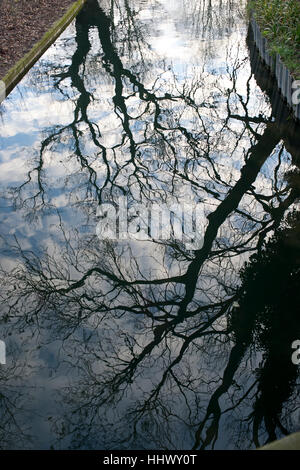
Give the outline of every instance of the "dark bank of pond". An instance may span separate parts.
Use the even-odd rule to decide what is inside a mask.
[[[292,346],[300,337],[299,303],[300,299],[299,128],[285,117],[284,106],[274,99],[248,38],[244,2],[226,1],[147,0],[118,2],[89,0],[77,19],[37,63],[1,107],[0,145],[1,223],[1,340],[6,342],[6,365],[0,365],[1,448],[70,449],[249,449],[299,429],[299,367]]]

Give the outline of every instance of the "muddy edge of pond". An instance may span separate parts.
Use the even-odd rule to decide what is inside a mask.
[[[250,22],[253,33],[253,39],[261,57],[269,69],[271,74],[275,76],[280,93],[286,101],[289,108],[293,112],[293,117],[296,121],[300,122],[300,103],[295,104],[297,98],[299,94],[299,89],[294,85],[298,83],[294,79],[289,71],[282,61],[280,55],[272,56],[269,52],[267,40],[262,34],[259,26],[252,14]]]
[[[68,1],[69,6],[64,15],[55,22],[52,21],[57,17],[57,11],[48,21],[49,28],[38,42],[34,44],[32,48],[19,60],[8,71],[5,75],[1,77],[0,82],[1,87],[0,92],[0,103],[11,91],[41,56],[52,44],[77,15],[85,3],[85,0],[77,0],[75,1]],[[10,38],[13,42],[14,37],[14,33],[12,33]],[[35,22],[35,17],[31,19]],[[0,42],[0,51],[2,50]]]

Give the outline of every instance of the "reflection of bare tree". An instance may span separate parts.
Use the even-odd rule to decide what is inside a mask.
[[[77,371],[80,377],[72,381],[62,399],[71,411],[56,423],[56,432],[63,443],[67,435],[74,447],[117,446],[124,435],[122,446],[145,446],[146,438],[158,447],[179,448],[184,443],[207,449],[216,445],[223,416],[240,411],[251,429],[246,434],[247,441],[259,445],[261,432],[269,439],[289,428],[287,416],[282,416],[285,403],[292,395],[296,382],[295,368],[288,362],[287,349],[298,326],[295,316],[297,295],[290,305],[291,323],[285,325],[282,297],[292,294],[299,284],[299,262],[292,259],[292,249],[282,247],[278,239],[293,231],[293,220],[287,219],[289,229],[282,230],[286,215],[299,197],[299,187],[281,178],[290,162],[282,143],[285,131],[278,123],[261,114],[253,116],[249,111],[251,74],[248,79],[246,98],[237,92],[237,74],[244,64],[237,60],[229,74],[231,88],[222,91],[221,102],[211,103],[209,97],[198,99],[205,80],[200,75],[180,86],[174,73],[165,66],[153,82],[147,78],[146,54],[132,69],[124,65],[117,28],[134,28],[135,44],[144,48],[143,37],[131,6],[126,2],[120,20],[116,21],[117,7],[114,2],[106,15],[96,2],[90,0],[76,21],[76,48],[70,65],[55,70],[54,83],[58,92],[74,104],[72,118],[66,125],[46,130],[37,160],[23,184],[9,193],[23,214],[39,217],[54,207],[46,167],[46,151],[68,152],[64,192],[76,211],[84,214],[86,225],[93,217],[94,206],[108,199],[114,201],[122,191],[130,201],[151,200],[162,202],[181,197],[180,188],[188,187],[193,200],[203,203],[208,222],[205,230],[203,248],[193,252],[176,243],[144,243],[142,257],[139,243],[100,241],[94,236],[68,227],[61,213],[55,211],[57,223],[56,245],[41,252],[24,248],[17,238],[6,242],[9,255],[18,261],[12,270],[3,269],[1,282],[4,316],[16,329],[43,330],[62,343],[63,365]],[[97,100],[97,90],[90,91],[87,64],[92,54],[95,61],[101,57],[99,82],[110,86],[109,116],[117,130],[112,144],[106,136],[104,123],[93,118],[92,107]],[[274,372],[281,356],[281,383],[269,408]],[[221,162],[225,152],[228,161],[239,157],[240,168],[231,170]],[[275,160],[268,173],[269,189],[264,188],[260,177],[266,165]],[[99,37],[100,51],[92,51],[91,32]],[[283,249],[289,256],[274,269],[275,259]],[[259,365],[254,347],[262,348],[264,356]],[[254,255],[238,276],[239,269],[252,253]],[[277,295],[273,295],[271,287],[276,280]],[[272,342],[281,340],[279,351]],[[219,122],[219,129],[213,129],[212,122]],[[252,360],[256,373],[247,365]]]
[[[89,1],[76,22],[76,37],[77,49],[72,58],[72,64],[65,71],[56,74],[55,86],[64,94],[63,82],[70,78],[73,89],[80,93],[76,102],[73,121],[65,126],[54,129],[42,143],[36,166],[28,172],[28,180],[17,190],[23,202],[36,209],[45,206],[45,190],[43,182],[45,153],[61,145],[61,141],[67,139],[75,152],[71,157],[78,162],[80,175],[85,174],[89,181],[88,185],[84,184],[87,198],[95,192],[100,202],[103,189],[112,187],[122,192],[133,192],[131,188],[150,199],[157,192],[162,197],[162,186],[161,175],[153,171],[153,163],[159,165],[158,170],[169,171],[171,167],[174,174],[168,183],[172,185],[175,194],[175,183],[183,181],[192,185],[196,191],[204,190],[204,198],[207,193],[218,197],[218,192],[212,190],[204,179],[203,184],[192,177],[194,166],[199,164],[220,183],[228,185],[221,177],[215,161],[211,156],[212,150],[218,152],[221,141],[212,138],[201,115],[201,109],[207,106],[205,102],[197,105],[194,98],[197,91],[203,84],[201,80],[197,80],[189,86],[180,91],[175,83],[170,90],[162,94],[159,88],[161,84],[158,78],[150,90],[138,79],[144,69],[144,62],[140,62],[141,72],[133,73],[124,67],[111,37],[112,23],[99,7],[97,2]],[[88,35],[90,30],[96,26],[103,51],[104,68],[114,81],[115,94],[113,98],[114,112],[123,129],[120,142],[109,148],[101,142],[101,130],[98,125],[90,119],[88,109],[94,99],[93,95],[86,90],[84,69],[91,46]],[[133,117],[128,109],[128,100],[137,97],[140,101],[137,117]],[[239,119],[245,123],[244,129],[239,136],[239,141],[250,126],[251,118],[229,113],[228,118]],[[198,131],[192,131],[183,125],[182,118],[186,113],[191,120],[197,120]],[[94,145],[94,158],[85,157],[84,145],[88,135]],[[94,166],[95,161],[102,163],[101,170],[103,183],[99,183]],[[20,195],[29,184],[35,186],[27,199]],[[232,133],[227,119],[224,129]],[[253,122],[264,123],[265,119],[257,118]],[[143,132],[136,133],[136,127],[143,127]],[[185,150],[184,158],[179,151],[180,147]],[[211,119],[218,114],[212,110]],[[128,171],[126,184],[123,176]],[[173,105],[180,110],[177,114]],[[148,179],[151,171],[151,183]],[[247,104],[242,103],[245,110]],[[118,154],[122,155],[122,162]]]
[[[224,373],[222,385],[218,387],[211,397],[205,418],[197,432],[197,446],[204,426],[210,416],[215,416],[202,444],[204,448],[218,437],[218,424],[221,414],[219,398],[232,387],[233,378],[246,351],[252,342],[259,309],[253,307],[254,292],[258,290],[256,286],[247,287],[245,280],[232,296],[208,305],[204,303],[195,288],[198,271],[191,268],[193,260],[185,274],[169,278],[146,279],[136,275],[142,269],[134,259],[130,271],[125,274],[122,269],[122,250],[118,255],[113,246],[105,245],[100,265],[94,261],[101,254],[85,246],[79,251],[71,246],[69,237],[64,234],[67,249],[62,263],[48,256],[41,259],[16,247],[26,264],[26,271],[15,271],[12,275],[11,282],[22,281],[31,299],[31,307],[23,318],[28,322],[36,313],[48,323],[49,308],[55,313],[56,330],[68,337],[85,322],[93,329],[108,322],[109,328],[116,329],[122,339],[121,343],[114,344],[110,335],[102,337],[96,333],[98,347],[95,353],[95,339],[89,343],[93,333],[87,334],[83,343],[75,341],[77,352],[81,351],[79,356],[87,359],[77,365],[81,371],[83,367],[87,382],[83,384],[88,391],[82,393],[90,398],[77,411],[82,418],[90,416],[93,422],[95,416],[103,407],[121,399],[125,392],[152,362],[150,358],[169,357],[168,351],[175,349],[165,365],[164,371],[157,383],[135,410],[134,419],[135,426],[149,414],[156,412],[165,388],[172,383],[172,389],[178,389],[186,401],[188,393],[196,394],[195,386],[187,385],[175,374],[190,348],[199,348],[198,341],[224,340],[234,334],[236,344],[231,351],[228,363]],[[139,334],[122,331],[122,318],[130,315],[143,319]],[[99,357],[109,365],[102,378],[94,372],[92,364]],[[84,274],[75,281],[64,275],[64,265],[75,269],[78,274],[83,270]],[[231,312],[235,312],[230,327],[220,327],[219,321]],[[261,379],[257,379],[238,400],[237,406],[247,397],[257,383],[262,386]],[[236,199],[229,193],[222,206],[235,208]],[[84,264],[80,260],[87,250],[91,256],[92,267],[88,269],[86,253]],[[154,337],[143,346],[139,341],[145,342],[149,327]],[[202,258],[202,263],[208,260],[210,251],[205,242],[203,249],[197,255],[207,250],[206,259]],[[284,279],[289,275],[291,268],[288,263],[286,272],[280,269]],[[27,306],[22,304],[26,297],[24,289],[20,298],[23,311]],[[185,291],[175,289],[178,283],[187,285]],[[239,309],[232,310],[233,300],[239,300]],[[84,433],[79,437],[81,443],[89,436]],[[208,225],[205,240],[210,239],[208,235],[212,228]],[[234,291],[234,287],[229,284],[225,289]],[[125,345],[128,358],[123,358]],[[261,160],[261,153],[252,152]],[[258,286],[265,285],[259,277]],[[254,165],[249,165],[251,177]],[[282,283],[276,271],[277,282]],[[193,301],[193,308],[186,308]],[[262,269],[263,279],[267,276]],[[285,340],[285,348],[290,344]],[[293,324],[292,334],[296,331]],[[271,265],[270,272],[275,273]],[[224,221],[220,216],[219,223]],[[72,432],[76,433],[76,425]],[[256,412],[255,420],[259,419]],[[191,296],[190,285],[193,289]],[[104,293],[103,282],[106,288]]]
[[[1,424],[0,429],[0,449],[23,448],[29,448],[31,443],[32,436],[30,426],[24,425],[24,421],[28,417],[27,412],[28,399],[27,395],[31,387],[25,387],[22,382],[24,378],[29,376],[29,368],[24,362],[24,357],[18,358],[20,351],[17,347],[13,347],[11,342],[7,342],[9,345],[9,357],[6,365],[0,365],[0,420]]]
[[[140,279],[135,276],[133,281],[126,279],[121,270],[124,253],[107,244],[103,249],[101,267],[94,264],[100,254],[89,240],[88,246],[76,247],[67,242],[62,260],[49,257],[39,259],[20,251],[27,271],[18,269],[11,274],[8,284],[23,285],[22,293],[18,299],[18,310],[22,308],[23,316],[16,319],[19,329],[25,322],[30,324],[35,316],[40,324],[49,325],[49,312],[56,323],[50,322],[52,334],[63,336],[70,364],[80,371],[80,383],[71,385],[65,398],[72,409],[72,421],[69,413],[62,437],[69,431],[75,439],[74,445],[81,446],[95,438],[99,424],[98,419],[109,418],[110,406],[116,406],[129,392],[137,394],[136,385],[152,371],[153,387],[143,387],[142,397],[129,412],[126,422],[134,427],[128,429],[130,439],[134,439],[134,429],[145,429],[149,433],[149,422],[161,428],[160,437],[172,447],[178,445],[171,435],[173,420],[183,420],[192,428],[196,414],[201,413],[198,393],[209,393],[216,379],[205,379],[203,363],[198,376],[190,366],[201,353],[202,361],[209,354],[218,358],[230,338],[234,343],[228,358],[221,383],[211,395],[205,415],[196,433],[195,447],[205,448],[217,442],[220,417],[242,406],[245,400],[253,401],[253,412],[249,413],[249,418],[253,423],[253,437],[255,444],[259,445],[258,434],[263,418],[269,440],[276,438],[275,427],[281,432],[287,432],[289,414],[282,412],[284,403],[292,395],[298,369],[290,362],[290,346],[299,329],[297,318],[299,258],[295,257],[294,249],[287,241],[294,232],[296,215],[288,221],[291,228],[280,230],[242,271],[241,284],[235,294],[225,300],[205,305],[199,295],[194,299],[193,308],[178,316],[184,292],[180,295],[174,278],[169,281]],[[245,389],[241,364],[247,352],[251,361],[255,345],[265,351],[261,364]],[[66,279],[65,267],[79,269],[81,257],[85,255],[85,276],[76,282]],[[183,418],[172,410],[173,401],[185,402],[188,415]],[[231,395],[231,405],[221,410],[220,400],[226,394]],[[95,267],[86,271],[87,251]],[[8,316],[13,320],[16,298]],[[133,258],[132,273],[140,268]],[[24,292],[31,298],[30,309]],[[171,388],[173,399],[168,395]]]
[[[219,403],[221,396],[228,392],[233,383],[234,377],[248,348],[257,343],[264,352],[263,360],[250,386],[243,396],[245,398],[257,387],[254,397],[254,410],[247,421],[253,420],[253,440],[256,446],[260,445],[258,437],[263,419],[267,434],[267,442],[275,440],[277,436],[275,431],[278,426],[280,433],[288,434],[288,430],[282,425],[280,418],[282,414],[284,404],[293,393],[297,377],[297,367],[291,363],[290,348],[294,337],[298,337],[300,332],[297,315],[299,276],[299,260],[294,248],[288,242],[289,237],[293,235],[299,222],[299,212],[289,218],[290,228],[278,230],[275,235],[266,245],[263,251],[251,257],[251,261],[242,270],[242,284],[238,301],[238,308],[233,309],[230,322],[234,337],[234,342],[221,384],[213,394],[210,400],[205,417],[197,431],[195,448],[205,448],[217,439],[219,422],[222,414]],[[206,437],[202,439],[203,429],[212,415],[212,420],[206,432]]]

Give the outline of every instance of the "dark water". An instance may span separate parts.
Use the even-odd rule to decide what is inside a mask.
[[[292,363],[292,342],[300,338],[300,223],[299,128],[286,118],[286,112],[251,45],[243,1],[174,0],[102,1],[100,10],[97,1],[89,1],[77,19],[41,59],[3,104],[0,111],[1,249],[1,338],[6,344],[6,365],[0,365],[0,447],[7,449],[76,449],[249,449],[299,429],[299,365]],[[129,229],[124,233],[121,218],[121,205],[127,205]],[[163,208],[162,220],[153,216]]]

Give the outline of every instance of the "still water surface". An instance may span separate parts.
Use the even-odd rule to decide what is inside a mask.
[[[0,447],[7,449],[249,449],[299,429],[299,367],[291,362],[293,340],[300,339],[299,130],[291,121],[280,121],[261,83],[263,77],[252,64],[244,2],[232,0],[140,0],[102,1],[89,0],[76,20],[38,62],[0,107],[1,339],[6,342],[7,362],[0,366]],[[173,208],[169,230],[165,215],[147,230],[155,210]],[[121,204],[127,207],[129,222],[128,235],[121,235]],[[103,224],[110,213],[110,225]]]

